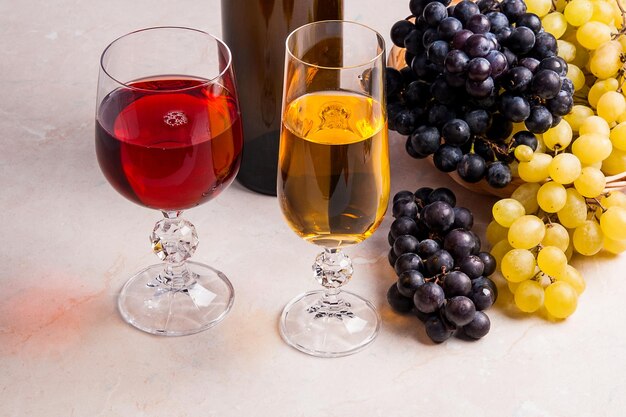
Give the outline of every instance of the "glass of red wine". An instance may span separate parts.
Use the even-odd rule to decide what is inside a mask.
[[[180,216],[183,210],[194,207],[215,197],[233,181],[239,168],[242,148],[242,132],[230,51],[222,41],[202,31],[179,27],[157,27],[132,32],[113,41],[102,53],[99,77],[96,116],[96,152],[100,167],[109,183],[122,195],[133,202],[163,212],[164,218],[157,222],[151,235],[152,250],[164,262],[142,269],[124,285],[118,300],[119,311],[127,322],[144,331],[154,334],[173,336],[193,334],[213,326],[223,319],[231,308],[234,295],[232,285],[223,273],[209,266],[188,260],[199,243],[194,226]]]

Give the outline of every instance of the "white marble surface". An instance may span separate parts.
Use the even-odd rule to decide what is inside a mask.
[[[3,213],[0,282],[0,416],[14,417],[63,416],[255,416],[492,416],[496,417],[621,416],[626,412],[626,283],[624,279],[625,257],[600,256],[575,262],[588,279],[577,313],[564,323],[552,323],[537,317],[521,317],[505,307],[506,296],[490,312],[492,331],[485,339],[473,344],[455,338],[440,346],[429,343],[417,319],[396,316],[385,303],[385,292],[395,277],[386,260],[389,214],[379,232],[366,243],[349,250],[356,262],[356,276],[348,287],[378,304],[384,321],[381,335],[370,348],[354,356],[331,360],[311,358],[286,346],[277,332],[277,318],[284,304],[297,294],[316,286],[308,276],[316,248],[300,240],[283,222],[275,199],[254,194],[235,184],[217,200],[188,212],[188,218],[196,224],[202,240],[195,259],[208,261],[227,273],[237,290],[233,312],[219,326],[198,335],[178,338],[161,338],[142,333],[125,324],[116,312],[116,294],[129,275],[154,260],[146,237],[160,214],[131,204],[118,195],[100,174],[94,154],[93,121],[99,54],[111,39],[137,28],[167,24],[193,26],[216,33],[220,31],[218,0],[144,0],[99,2],[92,0],[0,1],[0,209]],[[483,233],[491,201],[461,190],[447,176],[433,171],[427,164],[413,161],[404,152],[401,138],[392,134],[392,192],[425,184],[453,186],[463,204],[475,210],[477,229]],[[392,22],[407,15],[407,0],[346,0],[346,18],[363,21],[387,35]]]

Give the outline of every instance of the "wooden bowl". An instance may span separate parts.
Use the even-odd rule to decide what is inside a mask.
[[[483,195],[490,195],[502,198],[510,197],[514,190],[520,185],[525,182],[518,177],[513,177],[513,180],[505,188],[495,188],[489,185],[485,179],[482,180],[476,183],[469,183],[460,178],[460,176],[454,171],[447,174],[458,184],[471,191]],[[405,62],[405,54],[406,50],[404,48],[400,48],[394,45],[390,51],[387,61],[387,65],[397,69],[401,69],[407,66]],[[434,168],[434,166],[431,155],[428,158]]]

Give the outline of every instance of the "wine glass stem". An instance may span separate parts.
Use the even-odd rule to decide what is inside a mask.
[[[164,263],[164,272],[156,279],[162,284],[175,291],[187,288],[192,284],[194,280],[186,262],[194,253],[198,244],[198,238],[194,225],[181,217],[182,211],[163,211],[164,218],[158,222],[156,224],[151,235],[151,240],[153,251]]]
[[[320,253],[317,257],[313,266],[314,276],[325,289],[323,296],[313,305],[307,310],[318,318],[325,317],[331,317],[341,319],[352,316],[350,309],[350,304],[345,302],[340,295],[341,291],[340,288],[351,278],[353,271],[351,259],[339,249],[335,249],[325,248],[324,252]]]

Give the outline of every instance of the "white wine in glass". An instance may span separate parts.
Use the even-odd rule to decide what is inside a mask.
[[[313,356],[336,357],[357,352],[373,341],[380,326],[380,318],[373,305],[365,299],[339,289],[352,277],[352,262],[341,248],[361,242],[371,236],[384,217],[389,197],[389,166],[387,124],[383,91],[384,55],[384,41],[378,33],[358,23],[342,21],[326,21],[306,25],[293,32],[288,38],[281,138],[279,157],[278,194],[281,209],[290,227],[302,238],[324,248],[313,265],[315,277],[325,289],[306,293],[291,301],[283,311],[280,326],[282,337],[292,346]]]

